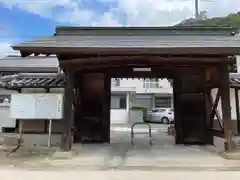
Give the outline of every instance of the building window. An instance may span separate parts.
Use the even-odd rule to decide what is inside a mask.
[[[144,79],[143,82],[143,88],[160,88],[159,82],[157,78],[146,78],[148,79]]]
[[[166,96],[168,97],[155,97],[155,107],[158,108],[171,108],[172,106],[172,97],[170,96]]]
[[[2,130],[3,133],[17,133],[16,130],[16,128],[13,128],[3,127]]]
[[[151,95],[137,94],[135,98],[134,106],[138,106],[145,107],[149,109],[153,107],[153,96]]]
[[[119,105],[121,110],[122,109],[126,109],[126,97],[121,97],[120,100]]]
[[[112,95],[111,98],[111,109],[126,109],[126,95]]]

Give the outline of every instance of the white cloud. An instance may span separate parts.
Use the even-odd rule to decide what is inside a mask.
[[[61,23],[67,23],[84,26],[88,25],[99,26],[140,26],[162,26],[173,25],[183,20],[194,16],[194,0],[0,0],[0,3],[3,3],[7,8],[17,7],[21,9],[38,15],[44,17],[51,18]],[[200,10],[206,10],[209,17],[220,16],[224,16],[230,13],[240,11],[240,0],[200,0]],[[9,40],[0,40],[0,57],[10,53],[15,53],[10,46]],[[0,27],[0,36],[6,36],[10,32],[9,27],[4,25]]]
[[[22,9],[45,17],[52,18],[62,23],[69,23],[77,25],[113,25],[117,26],[122,25],[159,25],[157,26],[166,25],[172,25],[187,18],[194,16],[194,0],[94,0],[96,5],[94,5],[92,0],[0,0],[2,2],[9,8],[16,6]],[[209,17],[218,16],[223,16],[233,12],[240,11],[240,0],[200,0],[200,10],[207,10]]]
[[[12,55],[15,54],[13,55],[19,54],[19,53],[15,51],[11,48],[9,43],[4,42],[0,42],[0,58],[1,58],[8,55]]]
[[[4,56],[10,55],[12,54],[16,55],[14,54],[19,54],[19,53],[13,50],[10,46],[10,42],[12,42],[15,40],[12,38],[10,38],[12,33],[12,29],[9,23],[5,22],[7,23],[2,22],[2,24],[0,26],[0,58]]]

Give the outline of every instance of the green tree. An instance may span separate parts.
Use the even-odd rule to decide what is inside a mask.
[[[204,16],[203,20],[188,19],[183,21],[175,26],[210,26],[225,27],[229,27],[240,28],[240,12],[231,14],[227,15],[229,16],[224,17],[206,18],[206,13],[205,11],[202,15]]]

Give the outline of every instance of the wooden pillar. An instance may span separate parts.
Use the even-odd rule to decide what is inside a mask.
[[[183,140],[182,123],[180,108],[181,106],[180,102],[181,90],[180,92],[181,87],[180,78],[176,78],[176,76],[173,81],[173,91],[174,107],[174,114],[175,132],[176,130],[175,139],[175,143],[178,144],[182,144]]]
[[[239,98],[238,89],[235,88],[235,98],[236,110],[237,124],[237,129],[239,135],[240,133],[240,114],[239,109],[240,111],[239,104]]]
[[[219,81],[219,92],[221,97],[222,115],[224,131],[225,143],[225,151],[227,151],[229,152],[233,151],[235,146],[232,137],[233,133],[232,128],[231,111],[230,98],[230,91],[229,80],[228,65],[226,64],[224,64],[219,67],[219,72],[220,76]]]
[[[61,151],[70,151],[72,146],[72,133],[73,117],[73,113],[72,108],[73,104],[73,100],[74,78],[74,73],[69,71],[66,71],[65,74],[65,80],[66,84],[65,85],[64,97],[63,104],[64,102],[63,113],[63,129],[61,143],[61,148],[60,146]]]
[[[104,99],[102,103],[103,103],[103,119],[102,124],[103,122],[103,129],[102,127],[103,133],[103,142],[108,143],[110,143],[110,111],[111,91],[111,76],[109,74],[105,74],[104,77]]]
[[[110,109],[111,87],[111,77],[106,73],[98,73],[84,72],[80,72],[80,71],[76,73],[75,80],[76,80],[75,87],[79,90],[78,95],[80,96],[79,100],[77,104],[77,110],[75,114],[75,125],[76,129],[75,134],[75,142],[88,143],[110,143]]]

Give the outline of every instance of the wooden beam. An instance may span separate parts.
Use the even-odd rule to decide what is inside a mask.
[[[185,54],[186,55],[178,54],[153,54],[149,53],[143,54],[126,54],[128,53],[122,54],[114,54],[110,55],[106,54],[87,54],[77,53],[79,54],[71,53],[58,53],[60,54],[56,54],[58,59],[61,61],[67,61],[81,59],[99,59],[113,59],[120,60],[126,58],[132,59],[133,58],[142,58],[144,57],[145,59],[149,57],[165,58],[170,59],[168,58],[175,59],[179,58],[182,59],[186,58],[189,59],[201,59],[206,60],[213,59],[226,61],[226,58],[233,63],[236,58],[229,56],[218,54],[219,55],[214,55],[208,54],[210,55],[205,55],[197,54],[199,55]]]
[[[219,89],[221,98],[222,114],[224,130],[225,144],[225,151],[231,152],[232,151],[235,149],[235,144],[233,140],[233,135],[231,115],[230,95],[229,79],[228,66],[224,65],[220,65],[219,68],[219,72],[221,73],[221,77],[219,80]]]
[[[63,115],[63,129],[61,145],[60,149],[63,151],[70,151],[72,146],[72,136],[73,118],[73,113],[72,108],[73,104],[74,92],[73,94],[74,84],[74,73],[69,70],[67,70],[65,74],[65,82],[66,80],[64,95],[64,99],[63,104],[64,102]]]
[[[237,129],[239,135],[240,133],[240,111],[239,102],[239,98],[238,89],[235,89],[235,98],[236,110],[237,124]]]
[[[62,64],[60,60],[60,67],[61,69],[70,68],[68,67],[72,68],[77,71],[79,70],[84,71],[107,71],[112,71],[114,68],[116,73],[117,70],[118,72],[124,70],[122,69],[127,69],[133,71],[133,68],[142,68],[146,67],[147,68],[151,68],[160,72],[165,69],[168,69],[174,71],[177,69],[175,68],[180,68],[185,67],[194,68],[196,67],[196,64],[174,64],[154,63],[144,62],[146,63],[141,63],[137,62],[133,63],[130,62],[126,64],[118,63],[120,64],[109,63],[111,62],[104,64],[98,64],[92,65],[84,64],[80,65],[76,64]],[[202,64],[198,63],[200,64],[197,64],[197,67],[202,67],[207,65]],[[213,64],[216,65],[216,63]]]
[[[136,67],[134,68],[141,67],[146,67],[150,68],[152,67],[156,67],[160,66],[159,63],[141,63],[137,62],[133,63],[130,62],[126,64],[118,63],[113,63],[109,62],[104,64],[94,64],[90,65],[86,63],[84,64],[65,64],[61,62],[59,64],[62,69],[65,68],[69,68],[69,67],[73,68],[77,70],[88,70],[101,69],[105,68],[106,69],[116,68],[120,68],[124,66],[125,68],[132,67]],[[162,67],[165,64],[161,64]]]
[[[130,67],[116,67],[108,68],[110,67],[91,69],[82,69],[81,72],[86,73],[90,73],[88,72],[95,73],[99,73],[108,72],[111,76],[113,78],[173,78],[177,76],[186,72],[186,71],[187,70],[182,68],[186,66],[182,66],[174,67],[168,66],[156,67],[149,67],[151,68],[151,72],[139,72],[133,71],[133,67],[129,66]],[[189,69],[193,69],[194,72],[196,68],[196,66],[192,66],[190,67],[186,67]],[[197,66],[197,68],[200,67],[202,66]]]
[[[107,56],[89,57],[85,57],[66,60],[60,60],[60,62],[61,66],[72,65],[77,65],[75,64],[81,65],[85,65],[108,64],[109,67],[112,64],[127,64],[131,63],[136,64],[141,64],[141,63],[145,64],[166,63],[181,63],[179,64],[186,63],[208,63],[225,62],[230,62],[230,60],[226,61],[226,57],[202,57],[194,56],[196,57],[186,56],[158,56],[154,55],[150,56],[141,56],[137,55],[133,56],[129,56],[123,55],[125,56]],[[109,63],[110,61],[111,63],[110,65]]]

